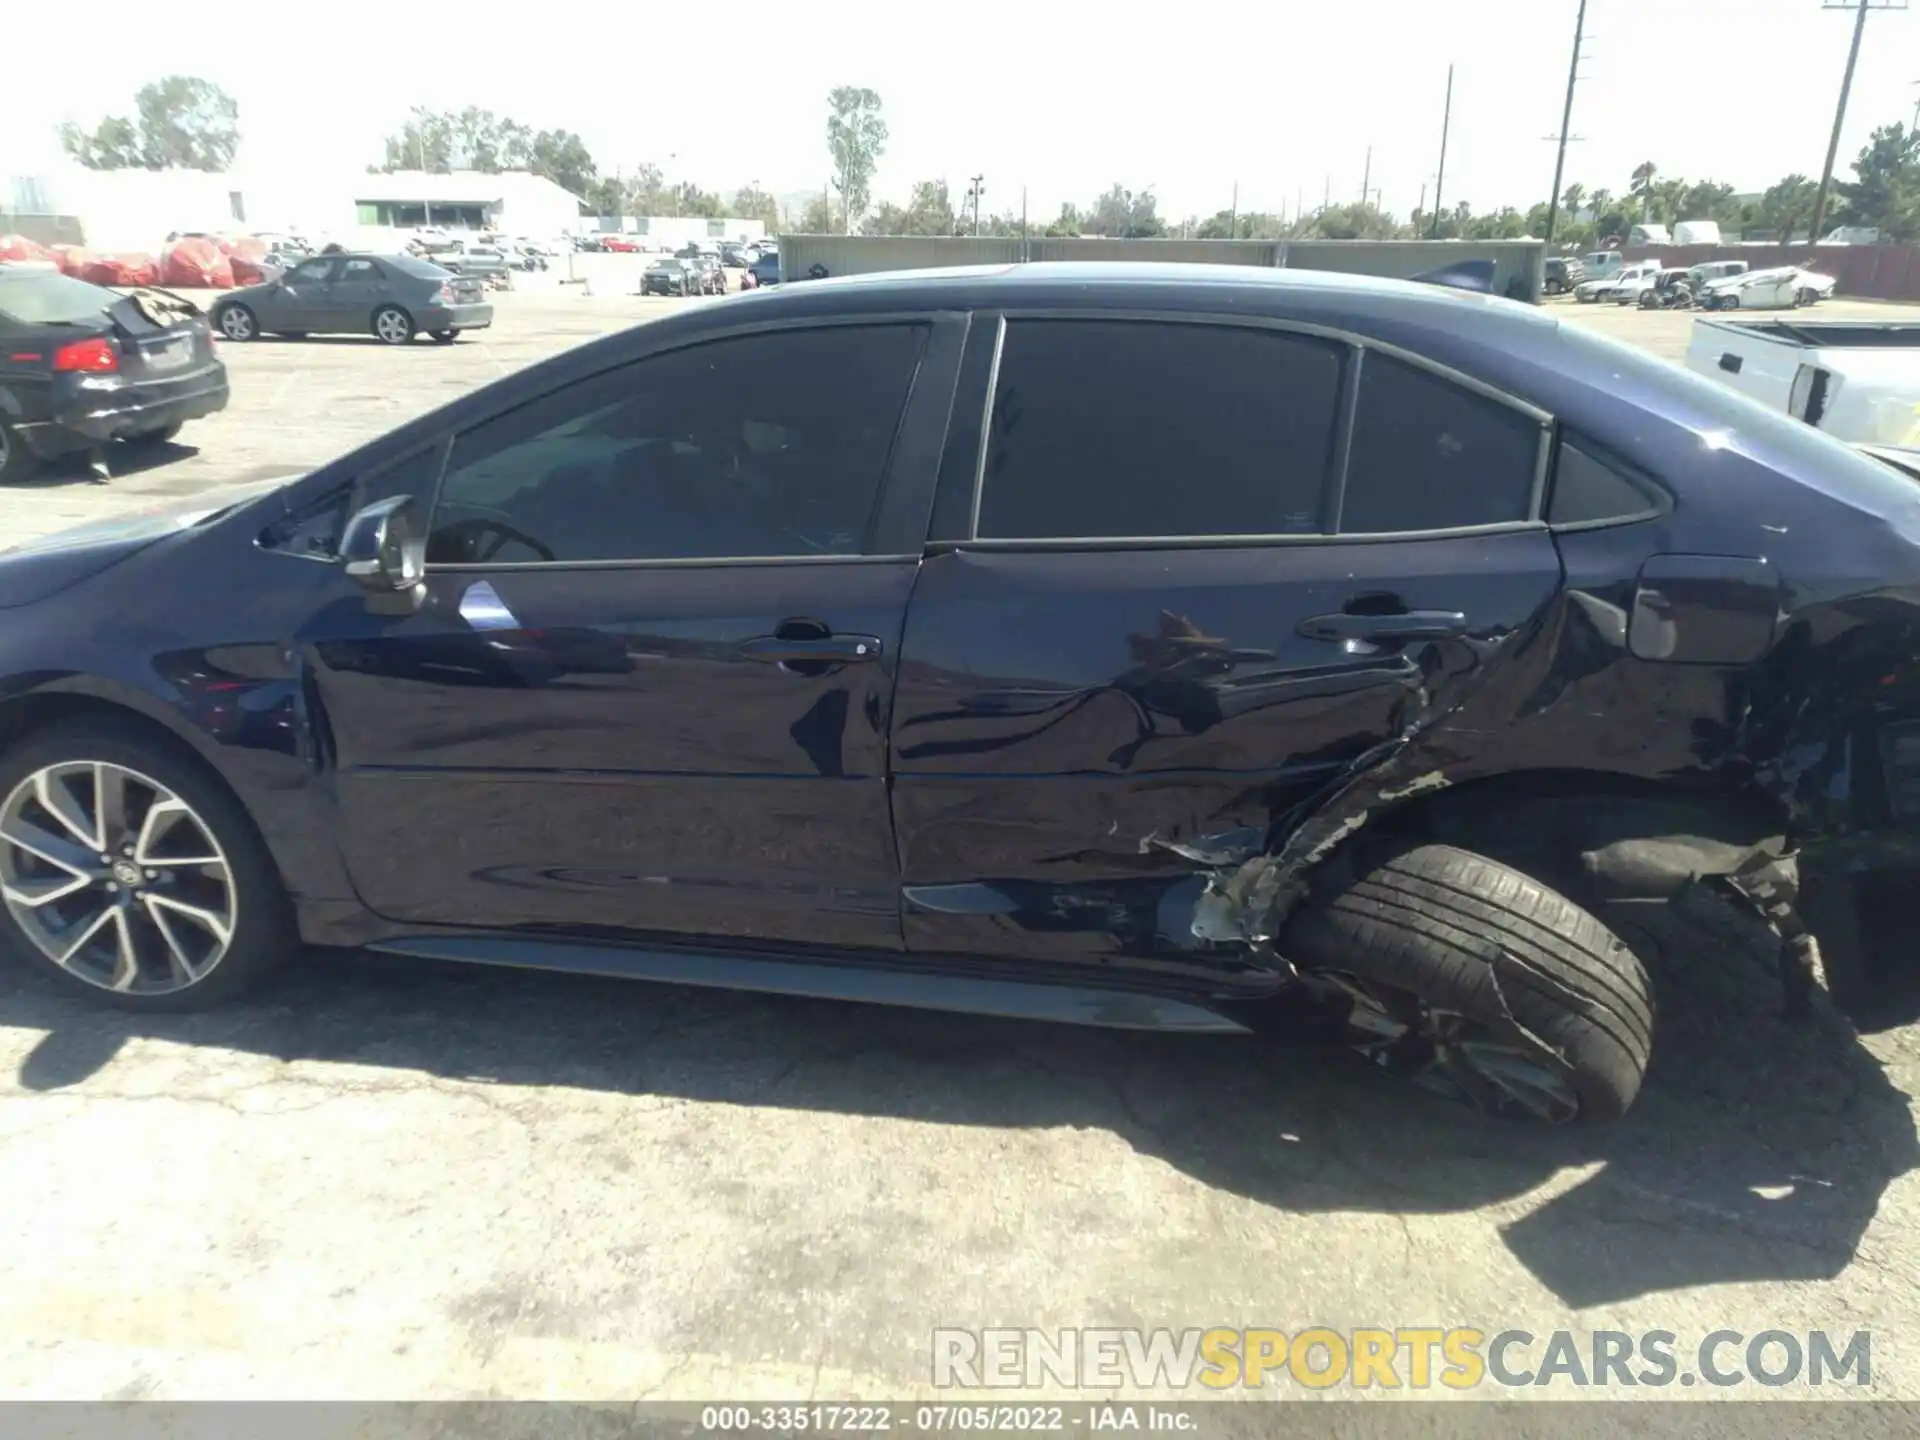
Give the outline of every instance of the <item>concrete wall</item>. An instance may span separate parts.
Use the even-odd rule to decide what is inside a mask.
[[[1017,238],[959,236],[943,237],[808,235],[783,235],[780,239],[782,279],[805,279],[817,263],[833,276],[930,268],[1016,263],[1021,259],[1022,242]]]
[[[1124,240],[1101,237],[932,237],[881,237],[818,235],[781,236],[783,280],[806,279],[817,264],[830,275],[1033,261],[1083,261],[1205,263],[1322,270],[1408,279],[1436,269],[1473,260],[1493,260],[1495,268],[1494,293],[1531,303],[1539,300],[1546,246],[1538,241],[1471,242],[1255,241],[1156,239]]]
[[[1286,268],[1313,269],[1408,280],[1435,269],[1472,260],[1492,260],[1496,266],[1493,293],[1532,304],[1540,299],[1546,246],[1540,241],[1373,241],[1297,240],[1280,242],[1277,263]]]

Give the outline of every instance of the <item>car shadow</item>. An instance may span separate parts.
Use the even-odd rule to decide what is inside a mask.
[[[162,469],[197,456],[200,452],[197,446],[173,442],[148,446],[135,446],[113,443],[105,447],[109,477],[125,477]],[[10,493],[98,483],[91,468],[91,457],[87,451],[76,451],[42,462],[30,476],[7,487]]]
[[[0,1024],[46,1031],[20,1066],[18,1085],[52,1092],[87,1081],[136,1036],[294,1060],[375,1065],[479,1084],[585,1087],[612,1093],[906,1119],[933,1125],[1101,1128],[1207,1184],[1286,1211],[1439,1214],[1510,1202],[1579,1167],[1585,1176],[1500,1230],[1511,1252],[1566,1304],[1583,1307],[1710,1283],[1830,1279],[1848,1267],[1887,1187],[1920,1159],[1911,1106],[1841,1016],[1820,1005],[1809,1020],[1786,1021],[1767,975],[1695,974],[1662,982],[1659,1055],[1637,1108],[1614,1127],[1544,1131],[1488,1120],[1388,1080],[1340,1052],[1284,1050],[1249,1039],[1116,1032],[329,952],[309,952],[254,999],[203,1015],[134,1017],[67,999],[39,976],[0,970]]]

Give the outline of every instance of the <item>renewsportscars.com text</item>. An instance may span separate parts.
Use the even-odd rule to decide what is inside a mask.
[[[935,1388],[1044,1388],[1214,1391],[1292,1385],[1313,1389],[1473,1389],[1488,1385],[1539,1389],[1833,1386],[1872,1387],[1871,1332],[1714,1331],[1692,1340],[1672,1332],[1483,1330],[1471,1328],[1281,1329],[1216,1327],[1205,1329],[942,1329],[934,1331],[932,1378]]]

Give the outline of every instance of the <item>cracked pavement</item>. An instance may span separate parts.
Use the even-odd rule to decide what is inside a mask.
[[[203,1016],[137,1018],[72,1003],[13,966],[0,971],[0,1396],[15,1398],[884,1398],[928,1395],[935,1327],[1472,1325],[1487,1330],[1674,1330],[1684,1348],[1712,1330],[1872,1331],[1875,1396],[1919,1396],[1914,1090],[1920,993],[1894,997],[1858,1030],[1823,1004],[1808,1022],[1784,1021],[1770,976],[1709,968],[1661,977],[1660,1045],[1645,1094],[1623,1124],[1591,1134],[1532,1131],[1485,1121],[1391,1086],[1347,1059],[1223,1038],[1145,1036],[315,951],[249,1001]],[[304,466],[506,369],[674,303],[507,295],[498,328],[479,343],[394,353],[367,342],[227,347],[235,401],[150,470],[95,488],[77,466],[6,496],[0,542],[140,501]],[[1690,316],[1563,312],[1675,354]]]

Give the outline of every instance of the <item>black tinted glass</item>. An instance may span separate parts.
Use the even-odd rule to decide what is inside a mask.
[[[1363,364],[1340,528],[1343,533],[1377,533],[1447,529],[1527,520],[1538,462],[1542,427],[1528,416],[1431,373],[1376,351],[1368,353]]]
[[[1591,455],[1572,442],[1563,440],[1559,447],[1551,496],[1545,518],[1552,524],[1590,523],[1645,514],[1655,507],[1654,497],[1623,475],[1618,469]]]
[[[983,538],[1047,538],[1308,533],[1318,529],[1322,489],[1332,447],[1343,352],[1339,346],[1310,338],[1253,328],[1122,321],[1015,321],[1009,325],[1001,357],[977,532]]]
[[[509,563],[860,554],[925,335],[919,327],[899,325],[782,332],[718,341],[654,357],[567,388],[477,427],[457,438],[441,490],[428,551],[431,563]]]

